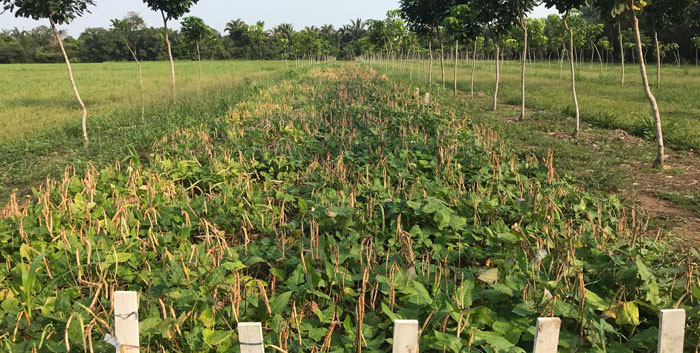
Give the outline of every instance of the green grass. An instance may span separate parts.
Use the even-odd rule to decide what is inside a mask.
[[[654,135],[650,106],[641,86],[641,77],[638,65],[630,63],[626,64],[626,77],[624,86],[620,84],[620,66],[616,64],[603,65],[586,63],[577,65],[577,89],[582,120],[606,128],[620,128],[641,137],[652,139]],[[700,90],[695,88],[700,80],[700,67],[685,65],[681,67],[666,65],[662,67],[662,87],[652,89],[660,106],[666,145],[678,149],[700,149]],[[531,108],[564,113],[562,119],[572,115],[573,108],[568,67],[565,62],[562,71],[557,60],[550,62],[540,62],[528,63],[526,74],[526,105]],[[502,68],[499,95],[499,103],[520,104],[520,61],[505,61]],[[474,89],[492,97],[495,87],[495,61],[478,61]],[[458,75],[458,88],[466,92],[470,91],[471,62],[460,61]],[[426,79],[427,64],[420,66],[416,63],[414,67],[414,76]],[[446,65],[447,88],[452,87],[453,63],[449,61]],[[436,60],[433,72],[433,83],[441,82],[440,63]],[[655,83],[656,67],[650,65],[647,69],[650,82]]]
[[[660,192],[655,195],[660,198],[668,201],[700,216],[700,193],[695,193],[685,194],[674,192]]]
[[[10,193],[17,191],[23,194],[39,184],[44,178],[61,174],[67,165],[83,171],[90,163],[98,166],[136,154],[146,154],[153,143],[169,132],[179,128],[206,124],[221,116],[244,97],[256,94],[260,88],[288,71],[284,62],[223,62],[203,63],[205,69],[211,69],[199,95],[196,78],[196,63],[178,63],[178,100],[173,104],[169,96],[168,62],[144,63],[148,86],[157,84],[164,86],[159,91],[151,90],[145,121],[140,120],[140,97],[134,63],[117,63],[77,65],[77,76],[89,108],[88,127],[91,143],[87,149],[83,147],[80,138],[79,112],[74,109],[74,98],[69,91],[59,93],[52,91],[52,87],[69,85],[62,65],[11,65],[3,66],[16,81],[3,77],[3,89],[8,90],[8,82],[22,82],[24,88],[0,99],[3,107],[2,122],[9,127],[0,130],[8,136],[0,139],[0,200],[6,200]],[[49,80],[50,85],[43,87],[38,82],[41,72],[60,81]],[[42,88],[34,93],[35,100],[30,99],[32,92],[28,81],[35,81],[34,85]],[[29,119],[28,112],[35,112],[34,123],[25,125],[18,122]],[[26,81],[18,78],[23,71]]]
[[[67,123],[79,124],[80,110],[69,81],[65,64],[14,64],[2,65],[0,79],[0,141],[22,137],[63,127]],[[136,64],[132,62],[107,62],[109,63],[72,64],[76,84],[88,109],[88,124],[102,116],[110,114],[116,110],[132,109],[136,111],[141,108],[141,98]],[[202,94],[208,88],[242,82],[246,79],[261,79],[286,66],[282,61],[203,61],[201,82]],[[170,88],[171,83],[169,62],[143,62],[144,87],[147,107],[171,98]],[[175,65],[176,73],[176,92],[180,98],[197,96],[200,86],[198,62],[194,61],[177,61]]]

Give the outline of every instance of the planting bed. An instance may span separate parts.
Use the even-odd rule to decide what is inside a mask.
[[[700,334],[700,288],[694,263],[697,253],[687,254],[642,237],[647,220],[611,196],[594,194],[557,176],[550,159],[518,158],[493,131],[472,124],[461,108],[448,100],[423,104],[411,87],[396,84],[363,65],[321,67],[260,91],[259,97],[232,107],[228,115],[205,127],[179,130],[163,138],[145,163],[137,157],[75,176],[69,169],[62,180],[47,181],[28,206],[10,202],[0,223],[0,329],[0,348],[9,352],[107,351],[112,348],[100,339],[111,330],[111,299],[114,290],[134,290],[140,292],[141,345],[153,352],[237,351],[236,324],[245,321],[262,321],[266,341],[287,352],[386,352],[390,348],[392,319],[419,319],[421,352],[525,352],[531,350],[537,316],[560,316],[563,320],[559,351],[596,352],[643,352],[655,350],[659,310],[676,306],[688,309],[687,347],[695,348]]]

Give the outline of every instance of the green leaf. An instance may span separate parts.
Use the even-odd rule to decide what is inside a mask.
[[[292,291],[289,291],[276,295],[270,299],[270,306],[272,314],[277,314],[281,313],[285,308],[289,306],[289,301],[292,295]]]
[[[442,333],[442,332],[436,330],[434,333],[436,340],[438,344],[443,345],[449,348],[453,352],[458,353],[461,351],[463,344],[461,340],[453,334]]]
[[[639,325],[640,321],[639,316],[639,310],[637,304],[634,302],[620,302],[617,311],[616,323],[619,325],[631,325],[635,326]]]
[[[233,332],[229,330],[223,331],[214,331],[210,329],[203,329],[202,333],[205,344],[210,347],[217,346],[223,344],[227,340],[229,340]]]

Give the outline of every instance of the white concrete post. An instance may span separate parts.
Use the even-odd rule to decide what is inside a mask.
[[[533,353],[556,353],[557,351],[561,322],[561,318],[537,318],[536,329]]]
[[[138,307],[138,301],[137,292],[131,291],[115,291],[113,296],[114,302],[114,318],[115,322],[114,331],[115,337],[117,344],[116,353],[140,353]]]
[[[669,310],[661,310],[659,322],[659,330],[658,353],[683,353],[686,314],[685,310],[679,309],[673,309]]]
[[[240,353],[264,353],[264,345],[262,331],[262,327],[260,322],[242,322],[238,324],[238,329],[240,348]]]
[[[394,320],[394,327],[393,346],[392,353],[419,353],[418,338],[418,320]]]

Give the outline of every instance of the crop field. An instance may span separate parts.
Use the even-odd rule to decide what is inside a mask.
[[[414,95],[414,86],[390,80],[365,64],[330,65],[292,72],[239,101],[207,124],[178,128],[157,141],[146,158],[133,157],[45,181],[26,205],[12,200],[0,220],[0,254],[6,263],[0,267],[0,346],[6,352],[113,351],[102,339],[109,331],[113,290],[132,290],[140,292],[140,345],[152,352],[237,352],[237,322],[262,321],[268,351],[303,352],[388,352],[392,319],[418,319],[421,325],[420,352],[526,352],[532,349],[537,316],[562,317],[561,350],[583,352],[644,352],[655,351],[659,309],[676,306],[687,310],[686,347],[693,350],[700,341],[700,291],[697,265],[683,252],[661,239],[647,238],[647,218],[612,195],[593,192],[555,172],[552,152],[539,156],[515,151],[496,131],[473,122],[461,101],[439,93],[429,105]]]
[[[642,89],[639,66],[630,62],[626,64],[625,85],[620,84],[620,64],[606,64],[602,66],[597,63],[577,63],[577,88],[582,120],[604,128],[623,129],[637,136],[653,140],[654,135],[649,103]],[[700,80],[700,67],[688,65],[662,65],[661,88],[652,88],[660,107],[666,144],[679,150],[700,149],[700,90],[689,88],[695,87]],[[526,69],[526,105],[533,109],[562,112],[567,116],[573,116],[573,106],[568,62],[564,61],[562,66],[558,60],[529,62]],[[520,105],[520,61],[507,60],[502,62],[499,102],[516,105]],[[492,97],[495,87],[495,61],[477,60],[474,91]],[[465,92],[471,92],[471,60],[460,60],[458,71],[458,89]],[[413,77],[427,80],[427,62],[413,62]],[[453,61],[445,61],[447,89],[453,88]],[[433,71],[433,83],[441,84],[440,62],[435,59]],[[651,85],[656,83],[656,67],[651,65],[647,67]],[[402,70],[410,76],[410,67],[404,68],[398,63],[395,70]]]
[[[16,64],[3,66],[0,78],[0,141],[22,137],[59,128],[71,123],[78,124],[80,120],[80,108],[77,103],[69,82],[65,64]],[[76,83],[88,108],[88,121],[119,111],[130,110],[139,114],[142,105],[137,64],[131,62],[109,62],[105,63],[72,64]],[[176,92],[181,98],[195,97],[200,93],[208,93],[211,88],[264,78],[285,67],[284,61],[203,61],[201,81],[198,62],[194,61],[177,61],[176,65]],[[170,99],[170,63],[162,62],[143,62],[143,77],[146,105],[151,106]]]

